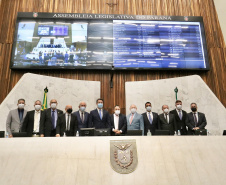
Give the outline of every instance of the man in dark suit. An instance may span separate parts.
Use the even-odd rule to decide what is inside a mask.
[[[153,136],[155,134],[155,130],[158,129],[159,117],[157,113],[153,112],[152,111],[152,106],[150,102],[146,102],[145,105],[145,107],[147,112],[146,112],[142,114],[144,122],[144,135],[147,135],[148,130],[150,130],[150,131]]]
[[[114,109],[114,114],[110,115],[111,129],[112,130],[111,135],[116,135],[125,134],[127,129],[127,123],[126,116],[122,114],[120,114],[120,108],[117,104]]]
[[[169,130],[170,134],[170,135],[174,135],[175,132],[176,134],[177,128],[176,122],[174,114],[169,113],[169,109],[168,105],[163,105],[162,107],[163,113],[159,115],[159,129],[164,130]]]
[[[40,121],[43,111],[41,111],[42,105],[40,100],[36,100],[34,106],[35,110],[29,111],[28,111],[23,123],[22,130],[22,132],[27,132],[27,136],[30,137],[39,137],[39,133]]]
[[[187,130],[185,120],[186,122],[187,116],[187,112],[183,110],[182,109],[182,102],[181,100],[177,100],[175,103],[175,107],[176,107],[175,109],[170,111],[171,114],[174,114],[177,126],[178,131],[178,135],[180,130],[180,134],[183,135],[187,135]]]
[[[65,133],[65,136],[76,136],[77,128],[78,130],[78,125],[77,116],[73,114],[72,113],[72,107],[71,105],[67,105],[65,108],[66,113],[64,114],[59,115],[57,122],[56,133],[56,137],[64,136]]]
[[[88,128],[89,126],[89,117],[90,117],[88,112],[85,111],[86,107],[87,106],[85,102],[81,102],[79,105],[79,110],[73,113],[75,115],[76,115],[78,123],[78,129],[80,132],[80,128]]]
[[[46,109],[44,110],[41,118],[40,125],[40,136],[43,137],[55,137],[56,133],[56,128],[58,116],[61,114],[63,114],[63,111],[56,108],[57,106],[57,100],[53,99],[50,102],[50,107],[52,108]]]
[[[111,127],[110,124],[110,117],[108,111],[104,110],[103,107],[103,101],[104,103],[103,99],[100,98],[96,100],[97,109],[92,110],[90,113],[90,117],[89,126],[90,128],[95,127],[95,129],[109,128]]]
[[[188,128],[188,135],[193,135],[195,132],[195,130],[204,129],[207,124],[206,117],[205,119],[205,114],[201,113],[202,112],[197,112],[197,104],[195,103],[191,103],[191,110],[193,111],[187,114],[186,124]]]

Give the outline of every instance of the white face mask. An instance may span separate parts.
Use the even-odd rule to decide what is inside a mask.
[[[182,105],[178,105],[176,106],[178,110],[181,110],[182,109]]]
[[[54,109],[58,106],[57,105],[56,103],[52,103],[51,106],[52,109]]]
[[[132,114],[136,113],[136,108],[132,108],[131,111]]]
[[[149,112],[150,112],[152,108],[153,107],[149,106],[145,108],[147,109],[146,110]]]
[[[41,109],[41,105],[35,105],[35,110],[39,111]]]
[[[164,113],[168,113],[169,111],[169,109],[165,108],[164,111]]]
[[[115,113],[115,115],[119,115],[120,114],[120,110],[116,110]]]
[[[24,109],[25,104],[18,104],[18,108],[20,109]]]
[[[82,106],[78,109],[82,112],[84,112],[86,108],[87,107]]]

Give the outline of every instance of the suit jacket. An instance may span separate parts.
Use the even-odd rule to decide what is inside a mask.
[[[198,112],[198,123],[195,125],[197,126],[195,126],[194,117],[192,112],[191,112],[187,114],[186,124],[188,128],[189,133],[191,133],[193,128],[196,127],[199,127],[201,129],[205,129],[205,127],[207,124],[206,117],[205,119],[205,114],[204,114],[200,112]]]
[[[66,131],[66,119],[65,114],[60,114],[58,117],[56,129],[56,134],[61,134],[59,135],[63,136],[65,131]],[[73,114],[71,114],[70,126],[70,130],[67,132],[66,133],[67,136],[76,136],[77,128],[78,130],[78,125],[77,116]]]
[[[153,117],[152,123],[151,125],[147,116],[147,112],[146,112],[142,114],[144,122],[144,136],[145,134],[146,136],[149,129],[152,135],[156,134],[155,133],[155,130],[158,129],[159,117],[157,113],[153,112],[152,111]]]
[[[78,123],[78,130],[80,130],[80,128],[88,128],[89,126],[89,119],[90,115],[89,117],[90,114],[88,112],[84,112],[84,123],[82,123],[82,122],[79,111],[77,111],[72,114],[75,115],[76,115]]]
[[[125,135],[127,128],[127,123],[126,116],[122,114],[119,114],[119,117],[118,130],[121,130],[123,135],[124,133]],[[114,114],[111,114],[110,119],[111,125],[111,134],[114,135],[116,134],[112,131],[112,129],[115,129],[114,120]]]
[[[33,111],[28,111],[23,123],[22,130],[23,132],[27,132],[27,136],[30,137],[31,137],[34,129],[34,118],[35,110],[31,110]],[[40,119],[40,121],[43,113],[43,111],[41,111],[40,114],[41,114],[40,117],[41,115]],[[40,128],[40,124],[39,122],[39,126]]]
[[[177,131],[177,126],[174,114],[169,113],[168,116],[169,114],[169,122],[168,124],[164,116],[164,113],[163,113],[159,115],[159,129],[162,130],[168,130],[170,131],[170,135],[174,135],[174,132]]]
[[[11,110],[8,115],[6,122],[6,130],[10,136],[11,134],[12,136],[12,132],[19,132],[21,130],[24,119],[27,113],[27,110],[24,110],[23,117],[22,121],[20,121],[18,110],[19,109],[13,109],[15,110]]]
[[[90,112],[90,117],[89,126],[90,128],[95,127],[95,129],[109,128],[111,127],[110,124],[110,117],[109,113],[105,110],[103,108],[103,115],[101,120],[98,112],[97,109],[95,109]]]
[[[43,134],[44,134],[45,137],[47,137],[51,135],[52,128],[51,109],[52,108],[47,108],[49,109],[45,109],[43,112],[43,114],[40,121],[40,135]],[[62,112],[64,111],[57,109],[56,108],[57,112],[57,118],[58,120],[59,115],[64,113]]]
[[[183,129],[183,131],[186,135],[187,132],[186,123],[187,116],[187,112],[183,110],[182,111],[182,120],[180,120],[179,116],[176,110],[176,109],[173,110],[169,112],[172,114],[174,114],[177,126],[178,131],[179,129]]]
[[[128,116],[127,114],[127,130],[142,130],[142,135],[144,135],[144,125],[143,116],[137,113],[135,113],[131,124],[130,123],[130,119],[129,121],[131,114],[131,112]]]

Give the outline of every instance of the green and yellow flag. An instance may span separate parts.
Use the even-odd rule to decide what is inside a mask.
[[[41,110],[47,109],[47,96],[48,90],[47,86],[44,90],[44,95],[42,109]]]

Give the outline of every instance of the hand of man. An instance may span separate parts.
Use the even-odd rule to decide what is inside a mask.
[[[117,130],[116,134],[121,134],[120,130]]]
[[[116,133],[119,131],[115,129],[112,131]]]
[[[40,137],[44,137],[44,134],[41,134]]]
[[[60,137],[60,134],[56,134],[56,137]]]
[[[12,133],[10,136],[9,134],[9,138],[13,138],[13,137]]]

